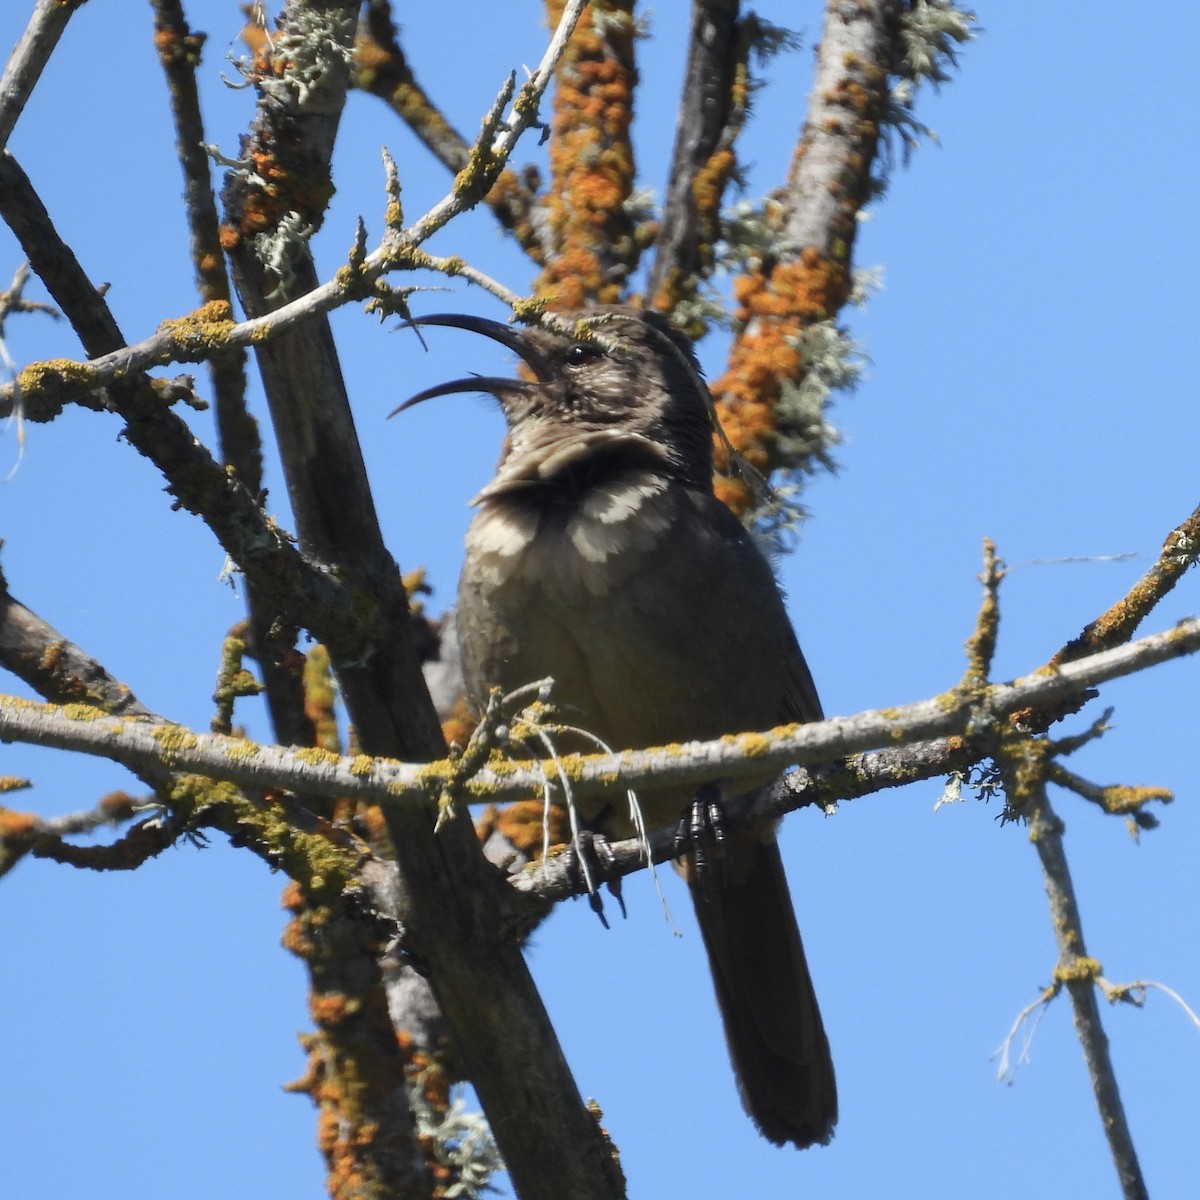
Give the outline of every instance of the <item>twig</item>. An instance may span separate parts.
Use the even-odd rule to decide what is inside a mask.
[[[1183,998],[1178,992],[1164,984],[1149,980],[1136,980],[1129,983],[1113,984],[1102,976],[1098,976],[1096,982],[1110,1003],[1127,1002],[1140,1007],[1145,1003],[1145,993],[1151,989],[1161,991],[1181,1008],[1189,1021],[1200,1031],[1200,1016]]]
[[[39,0],[24,32],[9,58],[0,82],[0,151],[6,146],[13,128],[69,20],[85,0]]]
[[[1003,1041],[991,1057],[999,1059],[997,1078],[1003,1082],[1012,1082],[1018,1066],[1029,1061],[1029,1052],[1037,1027],[1049,1006],[1059,993],[1061,985],[1056,983],[1043,990],[1042,994],[1019,1012]],[[1022,1029],[1021,1048],[1014,1061],[1011,1053],[1013,1045]]]
[[[471,151],[470,143],[450,124],[417,81],[399,43],[389,0],[372,0],[367,6],[356,52],[356,85],[382,100],[405,121],[422,144],[450,171],[456,173],[467,165]],[[532,187],[506,168],[484,198],[504,229],[509,230],[535,263],[543,264],[544,255],[533,220],[536,197]]]
[[[571,0],[539,67],[514,96],[508,87],[499,98],[505,103],[512,97],[511,114],[505,119],[499,102],[488,116],[470,163],[459,174],[451,191],[413,223],[399,232],[388,230],[378,248],[364,257],[355,271],[340,273],[275,309],[236,324],[218,305],[162,324],[156,333],[130,346],[118,336],[105,339],[121,348],[92,352],[90,362],[41,364],[22,373],[19,385],[26,396],[38,395],[46,406],[74,401],[121,378],[170,362],[193,362],[230,347],[263,345],[342,305],[370,294],[370,284],[396,267],[425,265],[425,255],[416,253],[421,245],[455,216],[473,206],[492,185],[521,135],[537,122],[540,101],[571,30],[586,5],[586,0]],[[23,182],[29,195],[28,181],[14,173],[11,162],[9,172],[0,175],[0,195]],[[0,386],[0,411],[11,404],[18,385]],[[35,261],[35,271],[46,277]]]
[[[1087,954],[1079,910],[1063,845],[1063,825],[1050,806],[1043,781],[1032,773],[1001,759],[1011,804],[1015,799],[1028,822],[1029,836],[1041,863],[1059,956],[1054,979],[1065,987],[1072,1003],[1076,1031],[1082,1046],[1093,1090],[1125,1200],[1148,1200],[1147,1192],[1123,1106],[1097,1001],[1097,982],[1101,965]]]
[[[117,825],[129,819],[135,808],[135,800],[124,792],[113,792],[101,798],[94,807],[53,818],[40,818],[34,814],[20,813],[0,807],[0,877],[6,874],[28,853],[36,857],[56,857],[56,851],[65,844],[65,837],[90,832],[108,825]]]
[[[1200,555],[1200,506],[1166,537],[1158,559],[1134,585],[1124,597],[1088,625],[1051,660],[1051,666],[1127,641],[1141,622],[1165,595],[1171,591],[1187,569],[1194,565]]]

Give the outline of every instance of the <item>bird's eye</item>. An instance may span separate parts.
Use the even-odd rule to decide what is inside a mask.
[[[598,360],[602,355],[599,348],[589,343],[577,342],[571,346],[567,354],[567,364],[573,367],[582,367]]]

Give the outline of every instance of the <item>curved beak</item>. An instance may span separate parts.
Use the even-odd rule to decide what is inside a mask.
[[[409,398],[389,413],[388,418],[392,417],[428,399],[444,395],[463,393],[478,393],[489,394],[501,400],[505,394],[518,393],[530,389],[533,385],[523,380],[501,377],[471,376],[426,389]]]
[[[518,355],[532,371],[539,381],[545,381],[551,371],[549,362],[530,341],[523,330],[497,321],[471,315],[450,313],[423,316],[404,323],[404,327],[442,326],[462,329],[479,334],[499,343]]]
[[[427,326],[440,326],[462,329],[479,334],[501,344],[519,356],[539,381],[547,381],[551,372],[549,361],[529,341],[523,332],[511,326],[489,319],[466,314],[445,313],[419,317],[402,323],[398,328],[419,328]],[[505,394],[527,390],[531,385],[522,380],[483,376],[461,379],[423,391],[405,401],[390,413],[390,417],[428,399],[441,395],[470,392],[491,394],[499,399]]]

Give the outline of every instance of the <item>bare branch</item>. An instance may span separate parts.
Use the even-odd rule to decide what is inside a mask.
[[[651,306],[672,311],[681,300],[694,298],[700,278],[711,269],[722,198],[735,166],[733,145],[745,115],[747,47],[739,14],[739,0],[694,0],[684,88],[678,109],[677,130],[652,265],[645,289]]]
[[[1066,988],[1074,1011],[1076,1031],[1082,1045],[1092,1086],[1125,1200],[1146,1200],[1148,1195],[1124,1111],[1097,1000],[1097,981],[1101,974],[1100,964],[1088,955],[1082,931],[1082,922],[1063,845],[1064,826],[1050,805],[1038,760],[1038,748],[1048,745],[1043,739],[1024,739],[998,758],[1010,803],[1027,819],[1030,840],[1038,853],[1050,907],[1051,922],[1058,949],[1055,982]]]
[[[450,171],[456,174],[470,162],[471,144],[451,125],[418,82],[401,47],[392,15],[390,0],[373,0],[367,5],[356,48],[356,86],[380,98],[406,122],[423,145]],[[536,198],[533,187],[506,168],[484,198],[504,229],[510,231],[536,264],[544,263],[544,256],[533,221]]]
[[[1061,985],[1056,983],[1044,989],[1037,999],[1024,1007],[1018,1014],[1000,1046],[991,1057],[998,1058],[997,1079],[1003,1082],[1012,1082],[1018,1067],[1029,1061],[1029,1051],[1038,1026],[1049,1006],[1059,993]],[[1017,1039],[1021,1035],[1020,1048],[1014,1060],[1012,1053],[1012,1048]]]
[[[112,676],[94,659],[10,595],[4,577],[0,573],[0,664],[50,701],[61,704],[83,703],[109,714],[125,717],[146,717],[152,715],[137,699],[128,687]]]
[[[70,18],[85,0],[39,0],[25,30],[10,56],[0,83],[0,149],[5,148],[13,128]]]

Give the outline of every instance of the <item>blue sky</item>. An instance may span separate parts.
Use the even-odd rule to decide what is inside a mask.
[[[1108,0],[1081,7],[1011,0],[978,6],[983,31],[949,86],[923,95],[918,113],[941,137],[919,151],[862,228],[858,265],[884,268],[884,288],[846,322],[870,359],[863,386],[837,403],[840,470],[808,489],[811,518],[781,571],[796,628],[831,714],[924,698],[958,680],[978,598],[980,543],[989,535],[1013,569],[1005,583],[998,677],[1033,669],[1132,584],[1195,503],[1200,420],[1193,366],[1200,242],[1189,208],[1200,184],[1193,146],[1200,7],[1164,0],[1147,17]],[[629,882],[629,919],[604,932],[582,904],[566,904],[534,937],[530,960],[583,1091],[602,1105],[637,1198],[676,1196],[1107,1196],[1118,1192],[1064,999],[1050,1009],[1012,1086],[997,1083],[991,1055],[1019,1010],[1050,980],[1055,950],[1035,855],[1024,833],[975,800],[933,812],[940,786],[933,782],[788,820],[783,849],[839,1072],[842,1118],[833,1146],[800,1154],[761,1142],[738,1107],[698,938],[682,887],[664,880],[682,938],[673,937],[647,879]],[[217,842],[203,853],[182,845],[131,876],[98,876],[30,861],[0,883],[0,1193],[33,1197],[324,1195],[309,1103],[279,1090],[303,1065],[295,1034],[307,1027],[302,969],[279,947],[281,878]],[[215,542],[192,516],[171,512],[155,471],[120,440],[115,418],[70,410],[52,425],[28,427],[23,458],[10,425],[1,441],[0,533],[11,590],[171,718],[205,728],[222,632],[241,615]],[[112,283],[109,300],[131,342],[194,305],[166,99],[149,40],[150,6],[89,4],[80,11],[10,143],[93,279]],[[1111,980],[1159,979],[1200,1007],[1196,787],[1197,665],[1185,661],[1104,689],[1117,728],[1071,763],[1092,780],[1171,786],[1179,798],[1141,843],[1074,797],[1057,797],[1091,949]],[[385,529],[402,567],[427,567],[439,609],[452,597],[471,496],[492,471],[502,425],[485,400],[451,396],[385,424],[384,415],[410,393],[450,377],[510,369],[503,352],[450,331],[429,331],[430,351],[349,309],[334,322]],[[1200,1033],[1159,993],[1141,1010],[1104,1010],[1129,1118],[1152,1195],[1191,1196],[1200,1173]],[[405,19],[405,43],[423,80],[464,132],[473,132],[508,70],[541,58],[540,5],[449,2]],[[360,212],[377,236],[383,207],[381,145],[399,159],[410,218],[437,200],[449,181],[375,99],[353,96],[335,163],[339,193],[316,250],[325,275],[341,262]],[[781,180],[802,110],[821,6],[761,3],[762,15],[800,30],[806,47],[775,62],[743,147],[754,198]],[[673,128],[684,5],[657,7],[643,54],[637,152],[646,184],[660,186]],[[37,781],[21,801],[48,815],[84,807],[128,778],[109,764],[4,746],[0,770]],[[222,54],[240,24],[235,4],[207,0],[187,6],[194,26],[209,31],[203,92],[212,139],[234,154],[253,96],[221,84]],[[479,213],[443,232],[434,249],[464,254],[519,292],[532,272]],[[8,348],[18,363],[79,353],[67,328],[35,316],[12,323]],[[1193,573],[1148,622],[1155,631],[1200,607]],[[504,314],[489,298],[457,288],[416,306]],[[13,44],[29,3],[0,10],[0,45]],[[20,253],[0,232],[0,274],[6,281]],[[272,507],[287,522],[285,489],[271,466]],[[723,349],[716,337],[700,353],[714,375]],[[266,735],[261,715],[245,710],[251,734]]]

